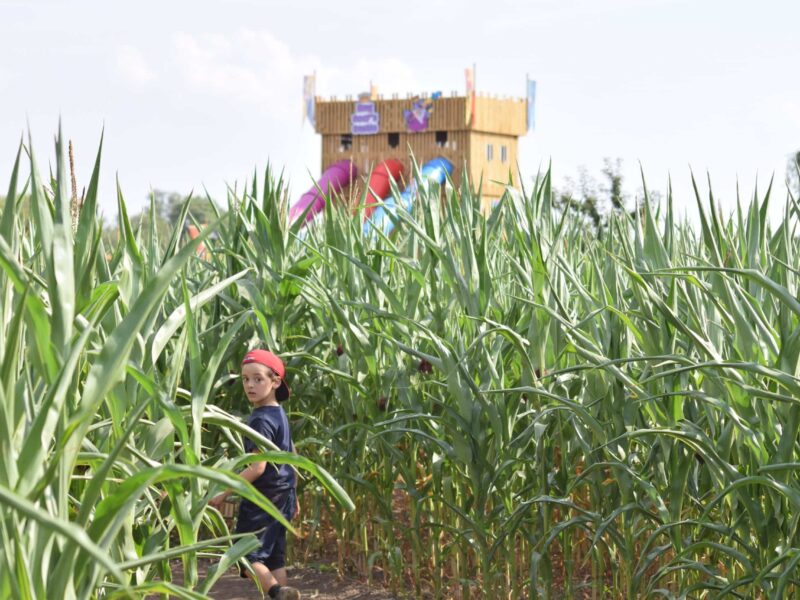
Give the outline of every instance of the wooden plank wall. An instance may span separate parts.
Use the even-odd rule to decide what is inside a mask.
[[[477,189],[482,180],[482,191],[485,205],[488,199],[494,200],[499,199],[509,181],[515,186],[518,182],[517,164],[518,156],[518,139],[514,136],[507,136],[473,131],[470,142],[470,175],[472,186]],[[490,161],[487,157],[487,147],[491,143],[494,155]],[[505,145],[507,156],[506,161],[502,162],[502,149]]]
[[[438,130],[455,131],[468,129],[507,135],[525,135],[527,128],[526,123],[527,105],[525,99],[507,98],[477,94],[475,101],[475,118],[473,123],[467,123],[467,98],[463,96],[440,97],[432,102],[433,106],[428,130]],[[316,108],[316,131],[321,134],[342,134],[351,132],[351,123],[350,118],[354,111],[356,100],[327,100],[317,99]],[[384,99],[380,97],[374,102],[376,110],[380,116],[380,126],[379,133],[404,132],[407,128],[402,111],[411,109],[414,99],[410,97],[403,99]]]
[[[341,135],[323,135],[322,170],[326,169],[333,163],[346,159],[353,160],[360,175],[365,175],[380,162],[392,158],[399,160],[404,166],[404,176],[401,186],[401,190],[409,180],[411,172],[411,155],[419,166],[436,157],[444,157],[454,164],[453,181],[459,182],[465,162],[468,161],[470,131],[452,131],[447,133],[447,141],[443,144],[437,144],[435,131],[420,133],[399,133],[399,144],[394,148],[389,146],[388,134],[382,134],[359,136],[352,136],[352,148],[346,151],[341,144]]]
[[[459,186],[464,165],[468,165],[472,185],[476,187],[483,177],[482,191],[486,208],[503,193],[510,174],[515,182],[517,175],[518,143],[517,136],[527,133],[526,120],[527,105],[524,99],[500,98],[477,94],[474,121],[467,125],[467,98],[463,96],[441,97],[434,101],[429,127],[426,132],[408,133],[402,111],[412,107],[414,98],[378,98],[375,103],[380,119],[379,133],[372,135],[352,135],[352,147],[346,150],[342,145],[342,136],[351,134],[350,118],[355,108],[356,99],[328,100],[317,99],[316,128],[322,135],[322,170],[333,163],[346,158],[353,160],[361,175],[365,175],[377,164],[389,158],[395,158],[403,162],[405,176],[400,188],[404,187],[410,175],[411,161],[408,153],[412,153],[419,165],[437,156],[443,156],[452,162],[455,168],[453,180]],[[436,143],[436,131],[447,131],[447,142],[441,146]],[[388,133],[397,133],[399,143],[393,149],[389,144]],[[364,180],[359,178],[363,182],[350,190],[351,197],[358,197]],[[493,159],[487,160],[487,144],[493,144]],[[506,161],[502,162],[502,145],[507,149]]]
[[[475,119],[471,129],[476,131],[487,132],[505,135],[520,136],[525,135],[527,131],[527,104],[525,99],[509,98],[501,98],[479,94],[476,98]]]
[[[344,100],[316,100],[316,131],[321,134],[342,134],[351,132],[351,123],[350,118],[354,111],[356,99]],[[464,97],[442,97],[432,101],[432,110],[429,125],[429,130],[458,130],[466,128],[466,106]],[[407,131],[403,111],[411,109],[414,101],[412,97],[401,99],[384,99],[380,97],[374,102],[376,110],[380,116],[379,133],[402,132]]]
[[[390,158],[398,159],[404,165],[405,183],[411,171],[411,154],[420,166],[434,157],[441,156],[451,161],[454,166],[453,181],[459,186],[465,162],[469,167],[470,180],[475,188],[483,178],[482,192],[486,196],[496,199],[501,196],[508,181],[516,182],[517,176],[518,144],[517,137],[478,132],[448,132],[447,142],[442,146],[436,144],[434,132],[410,134],[399,134],[399,145],[395,148],[390,148],[387,134],[378,134],[370,136],[354,136],[351,150],[345,150],[341,144],[341,135],[323,135],[322,171],[342,159],[349,159],[354,162],[360,174],[367,174],[377,164]],[[491,161],[487,157],[487,147],[490,143],[494,149]],[[502,160],[502,146],[506,146],[506,161]]]

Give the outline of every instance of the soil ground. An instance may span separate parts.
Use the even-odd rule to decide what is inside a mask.
[[[308,566],[292,566],[287,568],[289,583],[300,591],[302,600],[399,600],[380,588],[370,588],[357,580],[348,578],[341,578],[333,571],[323,570]],[[237,570],[231,569],[218,580],[209,595],[216,600],[255,600],[261,598],[261,594],[253,581],[240,577]],[[177,580],[181,577],[176,572]],[[200,573],[204,573],[203,567]]]

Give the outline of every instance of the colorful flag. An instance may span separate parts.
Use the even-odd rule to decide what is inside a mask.
[[[469,125],[474,122],[475,110],[475,89],[474,80],[475,72],[474,68],[465,68],[466,90],[467,101],[466,104],[467,108],[466,115],[466,124]]]
[[[303,117],[308,119],[312,126],[315,126],[315,74],[303,76]]]
[[[370,98],[373,102],[374,101],[378,99],[378,86],[374,84],[370,80]]]
[[[527,79],[527,130],[529,131],[534,128],[535,121],[534,120],[534,116],[536,89],[536,80]]]

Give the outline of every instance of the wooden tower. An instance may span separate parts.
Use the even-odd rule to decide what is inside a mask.
[[[527,133],[527,105],[525,99],[492,97],[478,93],[472,98],[454,93],[449,97],[409,96],[405,99],[361,96],[357,99],[348,96],[345,100],[316,98],[316,131],[322,135],[322,171],[337,161],[351,158],[361,174],[367,174],[373,166],[389,158],[398,159],[404,164],[406,183],[411,175],[409,150],[419,165],[438,156],[446,158],[454,164],[453,182],[459,185],[465,168],[475,189],[481,183],[484,209],[500,198],[507,184],[515,180],[518,152],[518,137]]]

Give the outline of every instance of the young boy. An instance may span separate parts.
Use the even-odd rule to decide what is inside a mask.
[[[290,396],[290,390],[284,380],[285,370],[283,362],[274,354],[265,350],[252,350],[246,354],[242,362],[242,379],[245,392],[253,408],[247,424],[254,430],[273,442],[282,450],[290,452],[293,448],[287,416],[280,404]],[[271,598],[281,600],[298,600],[300,595],[297,589],[286,585],[287,579],[285,567],[286,529],[273,518],[252,503],[243,499],[240,506],[236,529],[237,533],[264,530],[258,533],[262,546],[247,556],[263,588]],[[291,466],[253,462],[240,475],[249,481],[277,507],[288,521],[296,511],[296,480],[294,471]],[[209,504],[219,508],[231,492],[227,490],[212,499]],[[258,452],[256,445],[245,437],[245,451]]]

